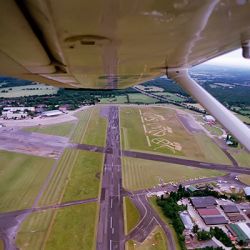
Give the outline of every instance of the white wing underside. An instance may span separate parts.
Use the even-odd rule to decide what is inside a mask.
[[[220,55],[241,47],[243,42],[250,40],[250,1],[206,0],[177,0],[173,1],[159,0],[104,0],[94,0],[90,1],[80,0],[24,0],[20,1],[8,0],[0,2],[1,13],[0,18],[0,75],[11,76],[24,79],[32,80],[60,87],[102,89],[125,88],[165,74],[173,69],[186,69]],[[219,104],[212,99],[200,92],[196,93],[179,78],[169,74],[185,88],[200,102],[227,128],[250,150],[249,129],[234,119],[229,111],[221,110],[222,116],[230,118],[229,120],[221,119],[215,111]],[[228,122],[232,122],[234,129],[229,129]],[[211,103],[213,109],[209,108]]]

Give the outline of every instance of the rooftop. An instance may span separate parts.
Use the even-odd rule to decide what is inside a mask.
[[[213,216],[202,216],[202,218],[204,221],[206,225],[212,225],[227,224],[228,222],[224,216],[220,215],[217,215]]]
[[[235,213],[239,212],[239,211],[236,205],[221,205],[221,207],[224,211],[226,213]]]
[[[213,207],[218,204],[217,203],[214,197],[210,196],[206,196],[208,197],[194,197],[190,198],[190,199],[192,203],[195,208],[202,208]]]
[[[201,216],[216,215],[221,215],[221,213],[215,208],[200,208],[202,209],[197,209],[197,210],[200,215]]]

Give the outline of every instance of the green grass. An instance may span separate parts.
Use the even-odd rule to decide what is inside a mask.
[[[33,85],[29,85],[25,86],[20,86],[12,87],[11,86],[12,90],[8,90],[11,88],[1,88],[0,91],[0,97],[7,98],[19,97],[23,96],[42,95],[52,95],[57,93],[58,92],[58,88],[53,87],[45,85],[44,86],[40,85],[39,86]],[[6,93],[1,93],[2,90],[9,91]],[[33,89],[34,90],[29,90],[29,89]]]
[[[149,151],[158,154],[168,154],[183,158],[219,163],[232,164],[220,149],[210,138],[203,134],[189,134],[184,128],[176,116],[176,111],[171,109],[156,107],[139,107],[141,108],[133,107],[120,108],[121,132],[122,146],[124,150],[145,151]],[[153,136],[153,133],[149,133],[145,134],[139,110],[143,113],[151,113],[161,115],[166,120],[158,122],[151,122],[153,125],[147,122],[145,122],[147,131],[149,131],[155,126],[160,126],[160,129],[168,127],[172,128],[172,133],[167,133],[162,136]],[[156,138],[169,140],[171,143],[175,142],[179,143],[181,147],[180,151],[176,150],[174,152],[166,146],[165,147],[157,148],[160,144],[156,144],[151,140],[158,139]],[[147,134],[152,146],[150,146],[147,141],[146,136]]]
[[[179,244],[178,242],[178,238],[176,233],[172,225],[170,220],[164,215],[162,210],[156,203],[156,199],[155,197],[151,197],[150,199],[149,197],[149,201],[154,210],[157,212],[160,217],[162,221],[164,221],[171,231],[172,234],[175,242],[176,250],[180,250],[181,249]]]
[[[125,234],[127,234],[138,224],[140,220],[140,216],[139,212],[136,207],[133,203],[129,197],[125,197],[124,200],[124,218]]]
[[[100,108],[94,108],[89,121],[87,125],[85,136],[82,142],[86,144],[100,146],[105,146],[106,139],[106,135],[107,123],[106,118],[101,117],[100,114]]]
[[[128,100],[126,95],[121,95],[111,98],[102,98],[100,99],[100,103],[105,104],[121,104],[128,103]]]
[[[101,171],[102,163],[102,154],[72,149],[66,149],[60,160],[56,170],[52,178],[39,203],[42,205],[54,204],[62,201],[70,201],[76,199],[83,199],[97,197],[100,183],[99,176]]]
[[[167,97],[168,100],[178,102],[182,102],[186,100],[185,98],[180,97],[175,94],[167,92],[155,92],[157,93],[153,93],[159,96]]]
[[[51,249],[55,250],[82,249],[87,249],[85,250],[95,249],[95,239],[97,207],[97,203],[88,203],[90,204],[79,205],[65,208],[58,210],[53,210],[31,214],[22,225],[17,237],[17,244],[19,248],[24,250],[43,249],[43,246],[46,250]],[[53,221],[53,216],[55,216]]]
[[[0,206],[0,211],[5,211],[21,209],[31,207],[33,203],[53,164],[54,160],[49,158],[47,159],[45,158],[22,154],[3,151],[0,151],[0,157],[1,161],[0,168],[0,195],[1,199]]]
[[[53,125],[45,126],[38,125],[40,126],[25,128],[26,131],[42,133],[51,135],[64,136],[68,137],[71,131],[74,126],[74,123],[72,122],[67,122],[63,123]]]
[[[166,238],[162,229],[160,228],[162,227],[157,226],[145,240],[144,242],[140,243],[130,240],[126,243],[126,250],[166,250]]]
[[[250,123],[250,117],[235,113],[236,116],[242,121],[248,123]]]
[[[76,115],[77,119],[78,117],[78,122],[76,127],[75,128],[71,138],[72,142],[77,143],[83,143],[84,138],[87,126],[90,119],[91,115],[93,111],[93,108],[91,108],[81,111],[79,111]]]
[[[231,162],[224,153],[219,147],[219,146],[214,143],[209,137],[203,134],[195,134],[194,138],[199,145],[201,151],[204,152],[204,160],[208,162],[216,163],[227,164],[231,165]]]
[[[224,173],[217,171],[190,167],[179,165],[167,163],[153,161],[140,159],[136,159],[127,157],[122,157],[122,163],[123,185],[125,189],[132,190],[138,190],[142,189],[151,188],[159,184],[173,182],[180,182],[186,180],[202,177],[211,177],[223,175]]]
[[[79,200],[81,199],[94,198],[98,196],[99,186],[100,184],[101,174],[103,163],[103,154],[97,153],[96,152],[80,151],[76,160],[74,164],[72,172],[67,182],[67,187],[63,197],[63,201]]]
[[[250,185],[250,175],[239,175],[239,180],[247,185]]]
[[[212,126],[214,125],[211,126],[207,124],[202,125],[205,127],[207,131],[209,131],[212,135],[221,136],[223,134],[222,130],[217,127]]]
[[[132,94],[128,94],[129,99],[129,103],[133,103],[148,104],[153,104],[159,102],[157,99],[144,95],[140,93],[134,93]]]
[[[250,154],[244,150],[242,149],[236,148],[233,148],[229,149],[229,151],[235,159],[240,166],[245,167],[249,167],[250,169]]]

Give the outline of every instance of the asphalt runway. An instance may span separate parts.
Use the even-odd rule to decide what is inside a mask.
[[[100,250],[107,250],[105,249],[114,250],[121,250],[125,249],[124,229],[123,220],[123,202],[121,194],[122,185],[121,168],[120,136],[119,121],[119,111],[118,107],[109,107],[106,111],[108,114],[108,126],[106,140],[106,151],[104,161],[104,165],[103,172],[101,193],[100,200],[100,210],[98,227],[97,238],[97,249]],[[107,152],[112,151],[112,154]]]

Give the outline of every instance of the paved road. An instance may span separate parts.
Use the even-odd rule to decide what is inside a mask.
[[[172,234],[170,230],[167,225],[163,222],[159,216],[151,206],[148,201],[146,195],[135,195],[131,197],[131,198],[133,202],[137,208],[142,218],[136,227],[126,236],[126,240],[132,239],[137,241],[138,242],[143,242],[157,225],[159,225],[163,230],[166,236],[167,240],[167,249],[171,250],[175,250],[176,248],[174,239]]]
[[[200,168],[212,169],[216,170],[232,172],[246,174],[250,174],[250,168],[245,167],[235,168],[234,168],[230,165],[223,164],[211,163],[199,161],[185,159],[168,156],[162,155],[158,155],[150,153],[146,153],[131,151],[124,150],[123,152],[123,156],[150,160],[157,161],[165,162],[189,166]]]
[[[121,163],[120,140],[119,117],[119,112],[118,107],[108,107],[107,114],[108,122],[108,126],[106,144],[106,151],[105,155],[103,172],[102,183],[101,195],[100,200],[100,209],[99,222],[97,236],[97,249],[100,250],[112,249],[113,250],[121,250],[125,249],[124,229],[123,222],[123,202],[121,194],[122,183],[121,174]],[[107,152],[112,151],[112,154]]]
[[[231,160],[233,164],[234,165],[229,165],[216,163],[212,163],[194,160],[179,158],[171,156],[163,155],[159,155],[151,153],[145,153],[134,151],[125,150],[121,150],[122,155],[125,156],[133,158],[145,159],[150,160],[157,161],[166,162],[174,164],[178,164],[188,166],[199,168],[211,169],[216,170],[231,172],[246,174],[250,174],[250,168],[248,167],[240,167],[235,163],[233,157]],[[113,148],[107,147],[106,148],[97,146],[93,146],[85,144],[77,144],[72,146],[70,146],[78,149],[97,152],[101,152],[107,154],[113,154]],[[228,157],[232,156],[229,153]],[[237,168],[232,168],[235,167]]]

